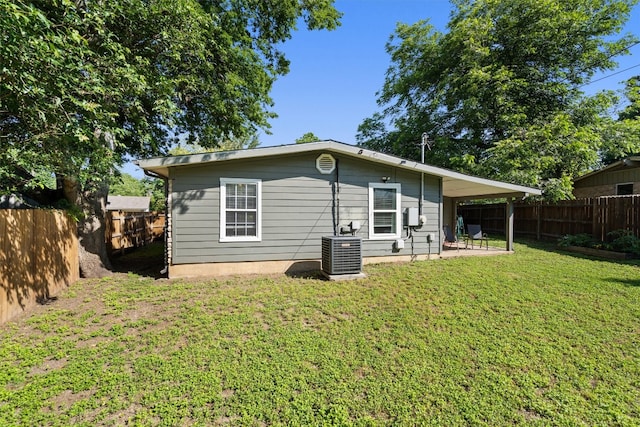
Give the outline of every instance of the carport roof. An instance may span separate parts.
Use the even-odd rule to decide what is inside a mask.
[[[280,156],[311,152],[324,152],[365,159],[372,162],[396,167],[442,178],[444,196],[459,199],[497,198],[504,197],[523,197],[542,194],[539,189],[512,184],[468,175],[442,168],[429,165],[366,149],[330,140],[311,143],[287,145],[232,151],[227,151],[153,158],[136,161],[138,165],[145,170],[165,178],[169,177],[169,169],[172,168],[234,160],[252,159],[273,156]]]

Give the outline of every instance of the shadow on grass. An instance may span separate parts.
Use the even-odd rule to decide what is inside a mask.
[[[164,243],[161,241],[156,241],[146,246],[129,251],[122,255],[117,255],[112,258],[113,271],[121,273],[131,273],[146,277],[150,277],[156,279],[167,277],[162,271],[164,268]]]
[[[585,260],[592,260],[600,262],[605,262],[618,265],[633,265],[640,266],[640,259],[633,258],[629,259],[614,259],[606,258],[570,251],[558,246],[555,241],[539,241],[531,239],[525,239],[523,238],[515,240],[517,244],[521,244],[529,247],[535,249],[558,253],[562,255]]]
[[[161,272],[164,268],[164,244],[161,240],[112,258],[113,272],[131,273],[156,279],[168,277]],[[539,241],[521,238],[515,240],[516,245],[523,245],[535,249],[557,253],[579,259],[586,259],[620,265],[633,265],[640,266],[640,260],[636,259],[624,260],[615,260],[595,257],[573,252],[565,251],[558,247],[554,241]],[[312,262],[295,263],[285,274],[290,277],[303,278],[323,278],[320,269],[320,262]],[[615,278],[610,280],[633,286],[640,286],[640,280],[620,280]],[[499,238],[497,245],[494,241],[494,246],[499,246]]]
[[[611,282],[619,283],[627,286],[634,287],[640,287],[640,279],[631,279],[611,278],[606,279]]]

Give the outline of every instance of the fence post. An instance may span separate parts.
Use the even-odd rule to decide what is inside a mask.
[[[592,201],[592,236],[596,239],[600,240],[600,234],[598,229],[599,215],[600,211],[599,206],[600,202],[600,198],[593,198]]]
[[[125,246],[123,239],[125,235],[125,223],[124,212],[120,211],[118,211],[120,228],[119,246],[120,246],[121,255],[124,254],[124,250]]]
[[[632,216],[631,220],[633,223],[633,235],[637,237],[640,237],[640,226],[639,222],[640,216],[640,212],[638,211],[638,207],[639,203],[638,202],[640,199],[638,196],[633,196],[633,203],[631,207]]]
[[[541,232],[542,212],[542,201],[538,201],[538,202],[535,206],[534,204],[534,208],[537,214],[536,234],[536,238],[537,240],[541,240]]]

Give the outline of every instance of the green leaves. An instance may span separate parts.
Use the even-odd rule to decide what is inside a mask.
[[[307,132],[300,137],[296,139],[296,144],[300,144],[313,142],[320,141],[320,138],[316,136],[313,132]]]
[[[340,15],[333,7],[333,0],[321,0],[257,2],[252,0],[235,0],[228,2],[185,0],[82,2],[65,1],[55,2],[36,1],[29,4],[0,0],[0,57],[4,59],[0,71],[0,152],[15,148],[24,159],[36,159],[53,173],[73,177],[79,181],[106,175],[127,156],[148,156],[164,153],[175,139],[185,136],[207,148],[215,147],[220,140],[251,136],[260,128],[269,128],[267,120],[273,116],[269,94],[275,78],[287,72],[288,64],[277,45],[289,38],[298,18],[304,18],[311,29],[336,28]],[[27,171],[37,166],[35,161],[27,166]]]
[[[457,2],[446,32],[441,34],[425,21],[410,25],[399,25],[387,46],[392,62],[379,98],[384,113],[365,120],[359,129],[358,142],[369,147],[418,159],[417,151],[412,147],[424,131],[436,142],[426,156],[426,162],[490,177],[498,177],[527,185],[563,188],[560,192],[549,192],[551,198],[570,196],[572,178],[598,165],[603,138],[600,132],[615,98],[607,93],[587,98],[580,89],[595,73],[615,67],[615,56],[627,53],[626,47],[636,39],[630,35],[614,37],[628,18],[634,0],[581,0],[569,2],[554,0],[462,0]],[[384,124],[390,124],[394,130],[387,131]]]

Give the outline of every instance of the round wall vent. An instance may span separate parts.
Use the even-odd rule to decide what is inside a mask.
[[[325,153],[320,155],[316,160],[316,167],[318,171],[322,174],[328,174],[332,173],[335,169],[336,162],[333,156]]]

